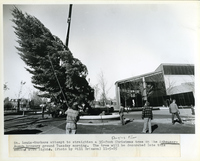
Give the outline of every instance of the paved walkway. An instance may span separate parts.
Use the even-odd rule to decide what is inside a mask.
[[[102,120],[98,121],[90,120],[85,122],[81,120],[78,123],[78,127],[77,134],[141,134],[141,133],[143,126],[143,121],[141,118],[141,111],[135,111],[133,112],[125,113],[126,123],[127,124],[123,126],[120,124],[120,120],[114,120],[106,121],[107,120],[100,121]],[[153,134],[194,134],[195,132],[195,116],[191,114],[191,109],[180,109],[181,115],[180,115],[184,123],[185,124],[180,124],[176,121],[175,125],[172,125],[171,120],[171,113],[170,115],[168,109],[163,109],[159,110],[153,110],[154,118],[152,121],[152,124]],[[41,115],[32,115],[31,117],[36,117],[37,119],[37,124],[30,125],[27,129],[32,129],[42,131],[38,134],[65,134],[65,118],[61,119],[58,118],[57,120],[51,119],[51,121],[57,121],[57,123],[52,124],[47,120],[50,120],[50,116],[46,115],[45,116],[46,119],[41,119]],[[31,116],[27,116],[17,115],[15,116],[5,116],[7,117],[3,118],[9,122],[8,120],[15,120],[15,119],[19,121],[22,118],[30,117]],[[27,123],[23,122],[21,123],[25,124]],[[40,125],[42,126],[37,126]]]
[[[143,126],[143,120],[141,119],[132,119],[126,118],[126,125],[122,126],[119,120],[107,122],[91,123],[80,122],[78,123],[78,127],[77,134],[141,134]],[[177,122],[173,125],[172,125],[170,117],[166,118],[156,118],[152,120],[152,124],[153,134],[195,134],[195,123],[194,116],[181,115],[183,116],[180,117],[182,117],[184,124],[180,124]],[[44,131],[40,134],[57,134],[55,133],[61,134],[65,134],[65,123],[63,123],[58,127],[52,127],[52,129],[47,131]]]

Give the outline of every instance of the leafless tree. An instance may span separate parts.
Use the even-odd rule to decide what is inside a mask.
[[[99,92],[100,88],[99,90],[98,84],[97,84],[93,86],[95,98],[95,100],[97,100]]]
[[[104,76],[104,74],[102,70],[101,73],[99,75],[99,82],[101,94],[101,96],[100,96],[103,101],[104,105],[105,105],[107,98],[108,93],[111,88],[112,87],[108,88],[107,87],[107,82]]]
[[[166,86],[167,88],[166,89],[167,93],[170,93],[173,88],[174,86],[175,88],[176,81],[171,79],[168,77],[166,79]]]
[[[120,96],[124,99],[125,105],[123,106],[127,107],[127,101],[131,96],[130,90],[129,92],[127,89],[122,89],[120,92]]]
[[[189,69],[189,73],[191,81],[192,82],[187,82],[187,83],[190,87],[192,89],[194,98],[195,98],[195,66],[193,69],[191,65],[187,65],[191,67],[187,69]]]
[[[9,89],[7,83],[7,81],[4,85],[4,91],[10,90]]]
[[[192,65],[188,64],[186,70],[187,68],[187,75],[188,77],[182,79],[182,84],[187,84],[187,86],[189,86],[193,93],[193,94],[195,98],[195,93],[194,82],[195,78],[194,73],[194,69]],[[173,88],[176,86],[177,86],[177,82],[169,77],[167,77],[165,83],[166,81],[166,87],[167,87],[166,89],[168,93],[171,93]],[[180,83],[179,85],[181,85]]]

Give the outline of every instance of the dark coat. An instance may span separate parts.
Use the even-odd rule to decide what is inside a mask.
[[[152,108],[148,106],[145,106],[142,111],[142,119],[146,118],[150,118],[153,119],[153,117]]]

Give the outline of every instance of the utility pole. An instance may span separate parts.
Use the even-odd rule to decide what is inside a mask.
[[[66,44],[65,42],[66,47],[68,47],[69,37],[70,30],[71,18],[72,8],[72,4],[70,4],[69,9],[69,13],[67,21],[68,25],[67,33],[66,40]]]

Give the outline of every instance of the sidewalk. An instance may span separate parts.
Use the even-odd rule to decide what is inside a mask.
[[[78,134],[141,134],[143,126],[143,120],[131,120],[126,123],[126,125],[121,126],[120,120],[118,120],[112,123],[98,123],[91,125],[93,124],[85,123],[78,123],[77,135]],[[173,126],[170,119],[155,119],[153,120],[152,121],[152,134],[194,134],[195,132],[195,125],[184,121],[184,124],[175,123]],[[65,123],[63,123],[59,126],[57,127],[53,127],[49,130],[45,131],[39,134],[65,134]]]
[[[57,127],[53,127],[53,128],[46,130],[38,134],[65,134],[66,132],[66,131],[62,129]]]
[[[119,120],[100,120],[96,122],[93,120],[89,120],[86,122],[82,120],[79,120],[77,134],[141,134],[143,126],[143,121],[141,118],[141,111],[131,111],[133,112],[125,113],[126,125],[122,126]],[[177,122],[172,126],[171,119],[171,115],[168,110],[164,109],[160,110],[153,110],[154,116],[152,123],[153,134],[195,134],[195,116],[191,114],[191,109],[180,109],[181,114],[180,115],[184,123],[185,124],[180,124]],[[13,116],[6,116],[5,120],[11,120],[18,121],[18,124],[22,125],[22,124],[26,125],[28,123],[23,121],[19,123],[20,120],[26,119],[26,117],[32,117],[37,118],[36,124],[30,124],[26,129],[31,130],[36,130],[41,131],[36,134],[65,134],[65,124],[66,126],[65,118],[61,119],[57,118],[58,119],[48,119],[47,117],[52,117],[45,115],[45,119],[41,119],[41,115],[37,115],[27,116],[19,115]],[[54,122],[51,123],[50,124],[49,120]]]
[[[133,121],[123,126],[121,125],[100,125],[96,126],[92,125],[78,125],[77,134],[142,134],[143,122],[135,122]],[[195,127],[187,124],[180,124],[176,123],[175,125],[170,124],[166,124],[160,123],[159,124],[155,123],[152,120],[152,130],[153,130],[152,134],[195,134]],[[50,129],[45,131],[39,134],[65,134],[65,132],[64,128],[53,127],[53,128]]]
[[[122,126],[120,120],[112,120],[108,121],[104,120],[99,122],[91,121],[85,122],[81,120],[78,123],[77,135],[78,134],[141,134],[141,133],[143,126],[143,121],[141,118],[141,111],[137,111],[139,112],[133,112],[125,113],[126,123],[127,121],[126,125]],[[153,111],[155,117],[152,121],[152,127],[153,131],[152,134],[194,134],[195,132],[195,116],[191,114],[191,110],[189,109],[180,109],[180,115],[184,123],[185,124],[179,124],[177,121],[173,126],[172,124],[171,115],[168,110],[169,109],[161,109],[163,110],[159,110]],[[65,134],[65,123],[64,123],[59,126],[54,128],[52,126],[51,130],[47,131],[44,131],[40,134]]]

